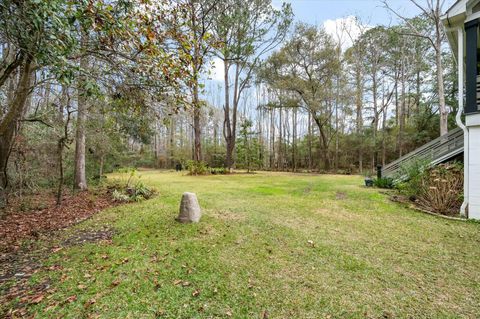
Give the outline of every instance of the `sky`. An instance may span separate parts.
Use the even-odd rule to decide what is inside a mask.
[[[356,23],[356,16],[363,25],[371,26],[382,25],[388,26],[394,25],[399,23],[399,18],[394,14],[385,8],[381,0],[272,0],[274,7],[281,8],[283,2],[287,2],[291,4],[294,15],[295,22],[302,22],[315,25],[325,28],[325,30],[337,40],[338,31],[347,28],[350,30],[348,35],[344,32],[341,34],[344,50],[348,48],[352,43],[350,36],[354,38],[360,34],[360,29]],[[215,94],[212,89],[223,85],[223,62],[217,58],[213,58],[213,67],[206,84],[211,89],[207,98],[212,104],[223,104],[223,98],[215,98]],[[418,15],[421,11],[409,0],[386,0],[389,6],[402,16],[409,18]],[[443,9],[444,13],[456,0],[444,0],[445,2]],[[427,0],[416,0],[420,5],[425,5]],[[254,94],[250,92],[246,94],[251,98]]]
[[[325,28],[328,33],[335,37],[337,30],[342,29],[340,26],[344,25],[351,30],[350,35],[360,34],[359,28],[355,26],[355,17],[358,17],[362,24],[371,26],[380,25],[391,25],[398,24],[399,20],[395,15],[385,8],[381,0],[273,0],[274,7],[281,8],[283,2],[287,2],[291,4],[294,15],[295,22],[303,22],[320,26]],[[413,17],[421,12],[410,0],[387,0],[390,7],[403,16],[408,17]],[[223,65],[220,60],[214,59],[213,63],[215,66],[212,70],[210,77],[213,81],[223,82]],[[351,43],[349,36],[345,34],[343,36],[344,45],[344,49],[348,48]],[[456,0],[445,0],[444,11],[446,11]],[[418,3],[424,5],[427,0],[417,0]]]
[[[333,20],[350,16],[359,16],[361,20],[373,25],[383,24],[384,25],[396,24],[396,18],[384,8],[381,0],[273,0],[274,6],[280,7],[283,2],[290,2],[297,21],[301,21],[319,25],[328,20]],[[411,17],[419,13],[419,9],[409,0],[387,0],[388,4],[394,9],[406,16]],[[453,4],[456,0],[446,0],[444,10],[448,9],[449,6]],[[424,4],[427,0],[417,0],[417,3]]]

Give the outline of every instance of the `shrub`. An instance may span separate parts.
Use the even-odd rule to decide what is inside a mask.
[[[394,186],[394,182],[392,178],[384,177],[385,178],[380,178],[374,179],[374,186],[378,188],[388,189],[392,189]]]
[[[130,201],[134,201],[136,202],[151,198],[154,195],[155,191],[149,188],[140,181],[138,181],[135,185],[134,187],[129,188],[128,187],[126,191],[130,199]]]
[[[442,164],[425,171],[420,180],[420,187],[416,202],[422,207],[440,214],[449,215],[453,215],[457,214],[462,203],[463,199],[463,169],[462,164],[457,163]]]
[[[397,175],[394,180],[399,182],[394,183],[396,188],[402,193],[408,197],[412,200],[415,200],[420,192],[421,188],[422,177],[429,163],[425,160],[413,160],[401,166]]]
[[[126,184],[124,185],[114,181],[110,183],[109,189],[113,189],[112,196],[115,201],[124,202],[138,202],[152,197],[156,194],[155,190],[150,188],[143,183],[136,175],[136,169],[126,169],[125,172],[129,172],[129,178]],[[136,182],[133,181],[136,180]]]
[[[188,172],[189,170],[189,175],[206,175],[208,172],[208,166],[205,162],[201,161],[197,161],[189,160],[186,165]]]
[[[129,196],[115,189],[112,194],[112,197],[114,201],[121,202],[129,202],[130,200]]]
[[[228,170],[228,169],[221,167],[219,168],[212,168],[210,169],[210,173],[213,175],[224,175],[229,173]]]

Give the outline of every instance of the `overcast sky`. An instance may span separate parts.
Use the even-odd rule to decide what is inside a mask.
[[[319,25],[328,20],[333,20],[352,15],[357,16],[373,25],[383,24],[384,25],[395,24],[396,20],[383,6],[380,0],[273,0],[275,6],[281,7],[282,2],[287,2],[291,3],[296,20]],[[412,4],[410,0],[387,0],[390,6],[398,10],[403,14],[410,17],[419,13],[419,10]],[[455,0],[445,0],[445,11],[449,6],[455,2]],[[424,4],[427,0],[417,0],[418,3]]]
[[[303,22],[316,25],[323,28],[335,38],[337,31],[342,29],[342,25],[350,29],[350,35],[360,34],[360,30],[356,27],[355,16],[359,18],[362,24],[371,26],[382,25],[394,25],[399,23],[399,19],[385,8],[380,0],[273,0],[274,7],[280,8],[283,2],[291,3],[296,22]],[[223,84],[223,64],[220,59],[214,58],[212,63],[216,66],[212,69],[206,84],[209,89],[206,98],[213,104],[223,104],[223,97],[219,99],[213,97],[217,94],[212,90]],[[409,0],[388,0],[389,6],[397,12],[406,17],[413,17],[419,14],[420,10]],[[344,49],[348,48],[351,42],[346,34],[342,34]],[[442,11],[445,11],[457,0],[445,0],[445,5]],[[424,5],[427,0],[417,0],[418,3]],[[252,98],[252,92],[247,93],[247,97]]]

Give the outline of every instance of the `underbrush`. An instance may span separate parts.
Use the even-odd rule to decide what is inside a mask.
[[[156,190],[146,185],[141,181],[136,169],[133,169],[124,169],[122,170],[129,173],[129,177],[125,185],[117,181],[109,182],[108,188],[112,191],[112,197],[114,201],[119,202],[137,202],[150,199],[157,194]]]
[[[384,177],[386,178],[377,178],[373,180],[374,186],[378,188],[389,189],[395,188],[394,181],[392,178]]]
[[[228,169],[222,167],[216,168],[212,168],[205,162],[201,161],[197,161],[189,160],[191,161],[187,161],[186,166],[189,175],[195,176],[200,175],[210,175],[208,174],[217,175],[224,175],[229,173]]]
[[[441,164],[426,171],[422,176],[420,180],[417,201],[418,204],[426,209],[445,215],[456,215],[463,202],[463,169],[462,165],[454,163],[455,164]]]
[[[397,182],[394,186],[399,192],[420,207],[429,211],[444,215],[457,215],[463,201],[463,164],[455,162],[442,164],[432,167],[423,166],[419,163],[411,164],[408,168],[404,168],[401,174],[404,173],[402,182]]]

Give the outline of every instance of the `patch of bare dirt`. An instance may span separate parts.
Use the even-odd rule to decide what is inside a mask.
[[[79,232],[63,241],[61,246],[68,246],[81,245],[87,243],[103,241],[110,241],[115,233],[115,230],[112,228],[104,228],[106,229],[94,230],[86,230]]]
[[[29,210],[25,209],[25,203],[20,200],[12,200],[8,210],[4,211],[0,223],[0,236],[2,240],[0,244],[0,318],[17,318],[28,317],[27,306],[40,302],[49,296],[53,291],[48,281],[37,283],[33,286],[29,281],[32,275],[45,268],[44,262],[50,254],[59,251],[64,247],[83,244],[89,242],[110,241],[115,232],[112,228],[79,231],[57,244],[62,234],[54,231],[71,226],[87,219],[99,211],[116,204],[111,198],[111,194],[106,189],[95,193],[84,192],[66,195],[61,205],[57,207],[53,196],[45,193],[33,195],[28,198]],[[46,270],[53,271],[61,269],[59,265],[53,265]]]
[[[242,214],[226,210],[216,210],[211,212],[211,215],[214,217],[224,221],[244,221],[246,218],[244,214]]]
[[[65,195],[61,205],[57,206],[55,203],[54,196],[44,193],[28,198],[28,203],[34,203],[31,210],[23,211],[25,203],[23,200],[13,202],[11,206],[3,213],[3,217],[0,221],[0,237],[2,240],[0,243],[0,256],[5,253],[18,250],[22,241],[26,239],[38,239],[42,233],[61,229],[78,223],[90,217],[94,214],[108,207],[116,205],[108,190],[103,190],[96,193],[86,192]]]
[[[336,199],[339,200],[343,200],[347,198],[347,194],[343,192],[337,192],[336,195]]]

